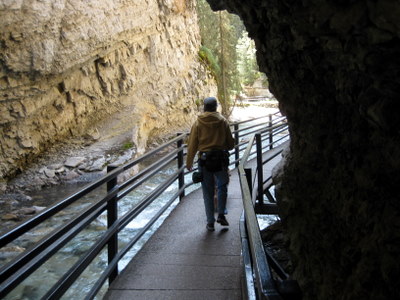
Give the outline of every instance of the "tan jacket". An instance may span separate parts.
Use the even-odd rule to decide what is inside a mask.
[[[193,165],[193,161],[197,151],[205,152],[213,149],[224,150],[231,150],[234,146],[234,140],[227,120],[222,115],[217,112],[205,112],[200,115],[196,121],[192,126],[188,142],[188,147],[186,165],[189,170]]]

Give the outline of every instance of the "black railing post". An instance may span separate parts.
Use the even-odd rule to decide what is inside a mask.
[[[239,131],[238,133],[239,128],[239,124],[234,124],[234,131],[235,149],[235,162],[236,160],[235,166],[238,167],[239,165],[239,154],[240,156],[239,149]]]
[[[261,135],[262,134],[258,133],[255,135],[256,141],[256,146],[257,158],[256,156],[257,164],[257,173],[258,185],[257,190],[258,194],[257,197],[259,205],[263,204],[263,172],[262,151],[262,146]]]
[[[268,148],[273,149],[273,137],[272,122],[272,116],[270,113],[269,118],[269,126],[270,130],[269,137],[269,141],[270,147]]]
[[[248,185],[250,193],[251,196],[252,194],[253,187],[252,184],[252,169],[250,168],[246,168],[244,169],[246,178]]]
[[[183,136],[181,140],[180,138],[177,142],[177,149],[182,148],[178,153],[177,156],[178,166],[178,170],[182,168],[184,165],[184,156],[183,147],[182,149],[183,141]],[[185,184],[184,175],[184,170],[183,170],[178,174],[179,189],[181,189],[183,188]],[[179,196],[180,200],[182,200],[185,195],[185,191],[183,189]],[[179,136],[181,133],[177,135]]]
[[[107,227],[109,228],[117,221],[118,217],[117,197],[112,197],[107,203]],[[108,263],[110,263],[118,253],[118,233],[116,233],[108,240]],[[117,187],[117,177],[113,177],[110,181],[107,182],[107,191],[108,193]],[[116,266],[109,276],[109,285],[117,277],[118,273],[118,266]],[[109,165],[107,168],[107,173],[112,171],[118,167]]]

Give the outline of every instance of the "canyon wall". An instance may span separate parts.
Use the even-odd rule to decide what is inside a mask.
[[[291,145],[280,168],[276,170],[275,180],[277,187],[279,209],[289,237],[296,278],[302,287],[305,299],[400,299],[400,201],[399,197],[400,175],[400,21],[400,2],[391,0],[363,1],[335,1],[325,0],[303,1],[278,0],[246,1],[208,0],[214,10],[227,9],[241,16],[251,37],[255,40],[260,69],[267,73],[271,90],[279,101],[282,112],[287,115],[291,137]]]
[[[207,74],[206,69],[198,60],[198,50],[200,41],[194,0],[140,0],[136,1],[118,0],[92,1],[70,0],[17,0],[13,1],[1,1],[0,7],[0,177],[7,178],[21,171],[50,145],[84,134],[98,122],[116,112],[125,111],[132,124],[132,139],[139,151],[143,151],[149,138],[181,130],[190,125],[196,112],[196,101],[216,92],[215,85]]]

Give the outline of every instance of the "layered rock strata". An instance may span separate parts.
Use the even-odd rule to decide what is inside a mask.
[[[132,126],[132,139],[139,151],[143,151],[149,138],[172,132],[190,125],[196,110],[195,101],[215,92],[215,88],[206,71],[197,58],[199,39],[195,1],[171,0],[144,0],[136,1],[114,0],[98,1],[62,0],[42,1],[30,0],[26,1],[3,1],[0,6],[0,177],[8,178],[21,171],[50,145],[85,133],[99,121],[113,113],[125,110]]]
[[[285,162],[277,172],[276,177],[281,215],[288,232],[296,276],[303,290],[305,299],[399,299],[400,273],[400,209],[399,201],[400,171],[400,104],[400,59],[400,2],[388,0],[366,1],[294,1],[270,0],[266,1],[208,0],[214,10],[227,9],[240,15],[251,37],[255,39],[260,69],[267,73],[271,90],[279,101],[282,112],[286,114],[290,125],[291,145],[285,157]]]

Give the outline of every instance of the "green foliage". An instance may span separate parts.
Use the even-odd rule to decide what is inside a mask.
[[[127,150],[133,148],[134,144],[130,141],[129,141],[127,142],[126,142],[122,145],[122,149],[125,150]]]
[[[265,76],[259,70],[256,58],[256,51],[254,43],[248,36],[244,26],[242,22],[238,16],[230,14],[226,11],[213,12],[206,0],[197,0],[198,22],[200,31],[202,46],[199,52],[200,59],[205,62],[216,80],[218,88],[218,98],[222,107],[222,113],[227,117],[231,111],[232,101],[241,91],[243,86],[249,85],[253,85],[256,80]]]
[[[261,74],[263,87],[267,87],[267,88],[269,87],[269,83],[268,78],[264,73],[259,73]]]
[[[253,40],[249,38],[247,32],[243,32],[242,36],[239,40],[237,47],[236,46],[239,60],[238,65],[239,74],[241,83],[246,86],[252,86],[256,80],[260,78],[266,78],[264,74],[259,71],[258,65],[256,59],[256,53],[255,44]]]
[[[202,45],[199,51],[199,56],[202,61],[207,65],[212,74],[216,80],[220,75],[221,71],[220,66],[218,62],[216,57],[215,57],[210,49]]]
[[[200,99],[196,99],[195,103],[198,109],[202,104],[202,100]]]
[[[232,103],[231,99],[240,92],[241,88],[238,71],[236,45],[244,30],[244,27],[239,17],[225,11],[221,12],[213,12],[205,0],[198,0],[197,7],[198,11],[200,32],[203,47],[200,51],[199,55],[207,64],[216,80],[218,89],[218,98],[222,107],[222,113],[227,117],[230,112]]]

